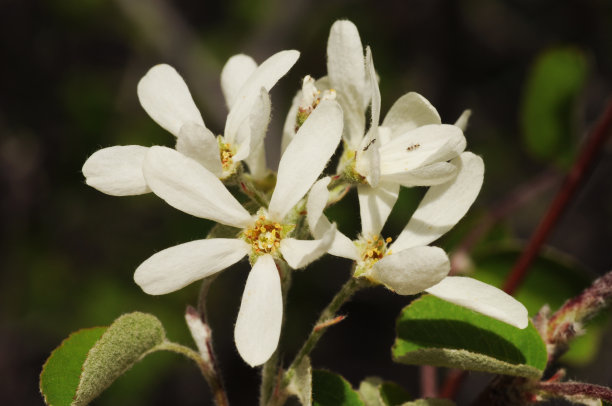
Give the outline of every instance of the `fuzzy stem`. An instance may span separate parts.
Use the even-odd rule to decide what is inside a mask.
[[[163,350],[181,354],[193,360],[198,366],[202,374],[209,385],[213,394],[214,399],[216,406],[229,406],[229,402],[225,391],[221,382],[210,364],[206,362],[198,352],[188,347],[169,341],[164,341],[147,352],[145,355],[151,352]]]
[[[585,397],[591,399],[598,399],[610,402],[612,401],[612,389],[602,386],[592,384],[577,382],[538,382],[534,388],[540,391],[546,396],[561,397]]]
[[[334,297],[320,315],[313,329],[291,364],[288,368],[281,385],[283,390],[286,387],[295,373],[295,369],[308,354],[312,351],[319,340],[331,324],[326,323],[335,318],[337,312],[343,304],[347,301],[359,290],[371,284],[363,278],[357,278],[351,277],[341,288],[339,292]]]

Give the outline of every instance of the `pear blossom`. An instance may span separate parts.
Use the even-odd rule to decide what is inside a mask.
[[[276,53],[258,66],[252,58],[241,54],[231,57],[222,70],[221,85],[229,112],[226,121],[224,134],[217,137],[207,128],[184,80],[173,67],[163,64],[153,66],[138,83],[137,92],[141,105],[153,120],[177,138],[176,150],[193,159],[221,179],[231,176],[236,170],[241,161],[246,161],[254,178],[262,178],[266,172],[266,166],[263,142],[269,121],[271,108],[268,92],[276,83],[292,67],[299,57],[299,51],[289,50]],[[143,146],[128,145],[108,147],[97,151],[86,161],[82,169],[87,184],[107,194],[119,196],[143,194],[151,191],[142,172],[142,167],[148,148]]]
[[[213,238],[184,243],[156,253],[137,268],[134,277],[136,282],[146,293],[157,295],[173,292],[199,279],[209,276],[230,266],[248,255],[252,268],[247,279],[235,328],[236,346],[243,359],[252,366],[260,365],[270,357],[277,347],[282,321],[282,303],[281,280],[274,261],[285,261],[293,270],[304,267],[327,251],[335,233],[334,226],[316,240],[300,240],[290,237],[294,227],[292,210],[305,195],[324,169],[341,139],[342,127],[342,110],[335,101],[323,101],[301,127],[281,158],[278,171],[277,182],[268,207],[261,208],[254,217],[233,197],[216,175],[194,160],[170,148],[155,146],[149,149],[144,160],[143,171],[147,183],[153,192],[172,206],[186,213],[240,229],[237,238]]]
[[[520,328],[528,326],[527,311],[521,303],[497,288],[468,277],[449,276],[450,262],[445,252],[441,248],[428,245],[451,229],[466,213],[478,194],[483,183],[484,165],[481,158],[469,152],[464,152],[450,162],[459,169],[456,177],[448,182],[430,187],[406,226],[394,242],[389,238],[383,239],[380,234],[390,211],[371,210],[373,205],[386,206],[395,201],[395,197],[366,192],[359,195],[362,230],[358,240],[352,241],[338,230],[328,253],[354,260],[356,264],[355,277],[364,277],[402,295],[413,295],[424,291],[448,301],[476,311]],[[331,178],[323,178],[314,185],[309,195],[307,205],[309,227],[316,238],[335,229],[323,213],[329,194],[327,187]]]

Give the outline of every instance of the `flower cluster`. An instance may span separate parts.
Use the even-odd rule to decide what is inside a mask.
[[[482,159],[466,150],[464,131],[469,111],[454,124],[443,124],[435,108],[423,96],[411,92],[399,98],[380,122],[381,98],[371,50],[363,47],[356,27],[350,21],[338,21],[332,26],[327,49],[327,76],[316,80],[307,75],[290,108],[283,131],[282,156],[275,175],[266,167],[264,143],[271,114],[270,89],[296,62],[300,54],[294,50],[278,52],[258,66],[252,58],[240,54],[229,59],[221,74],[221,85],[229,112],[223,133],[216,136],[205,124],[184,81],[174,68],[167,65],[153,66],[136,87],[141,104],[153,120],[176,137],[175,149],[162,146],[116,146],[96,151],[82,167],[87,184],[105,193],[120,196],[152,192],[180,211],[233,228],[235,238],[207,238],[178,245],[154,254],[135,270],[134,280],[147,294],[157,295],[169,293],[229,267],[246,256],[252,267],[247,279],[235,327],[235,344],[244,361],[253,366],[264,364],[277,348],[283,320],[283,280],[291,270],[303,268],[327,253],[354,261],[354,278],[364,278],[404,296],[426,292],[524,329],[527,324],[527,312],[520,303],[496,288],[467,277],[448,276],[451,264],[443,249],[429,245],[448,231],[465,215],[480,191],[485,170]],[[330,190],[346,190],[356,187],[360,208],[361,234],[350,239],[325,217],[324,209],[339,199]],[[382,229],[399,195],[400,187],[428,186],[429,190],[399,236],[381,236]],[[343,150],[335,173],[321,176],[340,144]],[[253,201],[244,207],[229,190],[229,185],[236,185]],[[263,187],[264,179],[275,177],[275,187]]]

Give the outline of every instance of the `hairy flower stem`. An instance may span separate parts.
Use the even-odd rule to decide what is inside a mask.
[[[190,348],[174,342],[164,341],[164,342],[156,346],[142,356],[144,356],[149,353],[162,350],[169,351],[181,354],[193,360],[198,366],[201,372],[208,384],[213,394],[214,401],[216,406],[229,406],[229,402],[225,391],[222,384],[211,365],[203,359],[199,353]]]
[[[251,177],[241,172],[237,182],[242,193],[251,199],[255,203],[261,207],[268,207],[269,203],[269,199],[264,195],[254,183]]]
[[[335,324],[327,322],[336,318],[336,314],[340,307],[354,295],[357,291],[370,285],[370,282],[363,278],[357,278],[351,277],[341,288],[339,292],[334,297],[320,315],[313,329],[300,350],[288,368],[282,380],[280,390],[284,390],[291,380],[295,373],[295,369],[301,362],[314,348],[329,326]]]

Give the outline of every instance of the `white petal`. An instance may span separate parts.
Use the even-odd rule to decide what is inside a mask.
[[[436,285],[425,290],[427,292],[444,300],[467,308],[504,322],[521,329],[527,327],[528,323],[528,313],[526,308],[519,302],[511,296],[499,289],[478,280],[467,277],[449,276]]]
[[[455,177],[457,173],[457,167],[449,162],[437,162],[432,164],[428,165],[408,171],[392,174],[386,174],[381,177],[385,181],[398,183],[405,187],[438,185],[447,182]]]
[[[371,128],[378,127],[380,119],[381,97],[377,79],[374,66],[372,53],[369,45],[366,49],[366,56],[365,61],[369,85],[370,85],[371,97],[372,97],[371,106]]]
[[[176,150],[184,155],[197,161],[216,176],[221,178],[223,171],[220,156],[218,141],[212,132],[205,127],[194,123],[188,123],[182,126],[177,139]]]
[[[362,234],[365,236],[372,236],[379,235],[398,197],[400,188],[399,184],[395,183],[380,183],[376,188],[365,185],[358,185],[358,195],[362,228]]]
[[[234,332],[237,349],[241,356],[249,365],[254,366],[260,365],[267,361],[277,348],[282,322],[283,306],[280,277],[273,259],[270,255],[264,255],[258,259],[248,276]]]
[[[251,216],[230,193],[216,176],[195,161],[170,148],[156,146],[150,148],[145,159],[143,170],[148,183],[153,192],[172,206],[186,213],[235,227],[244,228],[252,223]]]
[[[466,143],[465,137],[459,128],[453,125],[425,125],[393,138],[387,144],[380,146],[381,162],[381,174],[387,174],[408,171],[429,164],[453,159],[465,149]]]
[[[466,131],[468,124],[469,119],[472,113],[472,111],[468,109],[466,109],[457,120],[454,124],[454,125],[458,127],[464,132]]]
[[[142,106],[152,119],[165,129],[177,137],[181,127],[187,123],[194,123],[204,126],[204,122],[183,79],[172,66],[161,64],[151,68],[139,82],[137,88],[137,93]]]
[[[352,22],[344,20],[334,22],[330,31],[327,49],[327,67],[330,83],[336,91],[337,99],[344,111],[345,129],[345,135],[351,148],[356,149],[365,131],[365,112],[369,98],[369,94],[366,84],[366,74],[365,70],[363,48],[357,28]]]
[[[466,213],[476,198],[482,186],[484,173],[484,164],[481,158],[469,152],[465,152],[451,162],[458,167],[458,173],[455,179],[443,184],[430,187],[407,225],[392,246],[394,250],[401,250],[420,245],[425,245],[434,241],[451,229]]]
[[[271,109],[271,105],[269,95],[265,89],[261,88],[259,96],[251,112],[250,119],[250,130],[249,153],[246,159],[251,174],[256,178],[262,179],[267,172],[264,140],[270,119]]]
[[[335,224],[323,235],[322,239],[312,240],[301,240],[290,238],[285,238],[281,240],[280,250],[284,258],[291,268],[296,269],[302,268],[324,255],[330,248],[337,232]]]
[[[356,154],[356,161],[355,168],[358,173],[366,178],[367,182],[373,187],[377,186],[380,180],[381,170],[379,147],[380,142],[378,128],[374,127],[369,130],[367,135],[363,139]]]
[[[371,278],[380,282],[390,289],[401,295],[414,295],[436,284],[445,278],[450,270],[450,263],[445,251],[437,247],[422,246],[408,249],[390,254],[375,263],[370,273]]]
[[[207,277],[236,263],[248,253],[250,246],[242,240],[236,239],[206,239],[193,241],[175,246],[156,253],[140,265],[136,270],[134,276],[135,282],[142,288],[145,293],[156,295],[166,294],[180,289],[197,280]]]
[[[319,176],[335,151],[340,140],[342,131],[342,111],[339,105],[333,101],[327,100],[321,102],[300,128],[292,141],[281,158],[279,165],[277,181],[269,207],[269,216],[280,222],[289,211],[306,193]]]
[[[325,177],[314,184],[309,193],[307,204],[307,218],[312,235],[317,239],[322,239],[326,232],[328,232],[333,226],[323,213],[327,203],[329,194],[327,187],[330,181],[330,177]],[[352,241],[338,230],[336,230],[333,242],[327,252],[333,255],[355,260],[359,259],[356,247]]]
[[[143,175],[142,168],[145,156],[149,148],[141,146],[131,145],[129,146],[115,146],[98,150],[87,159],[82,168],[87,184],[104,193],[116,196],[137,195],[147,193],[151,191],[147,185]]]
[[[391,128],[393,136],[400,135],[421,126],[429,124],[441,124],[441,120],[437,111],[431,103],[418,93],[410,92],[399,98],[393,105],[387,114],[381,125],[387,127]]]
[[[294,50],[278,52],[262,63],[248,79],[241,88],[228,115],[225,128],[224,134],[228,141],[233,142],[243,122],[249,118],[253,104],[257,98],[262,87],[269,91],[276,83],[295,63],[299,56],[299,52]]]
[[[230,110],[241,88],[257,67],[256,62],[249,56],[242,54],[238,54],[231,57],[224,66],[221,73],[221,86],[228,108]]]
[[[296,120],[300,103],[302,98],[302,94],[301,90],[296,93],[293,99],[285,121],[283,129],[283,133],[281,143],[281,153],[285,153],[284,152],[296,133],[295,129],[296,125]]]

